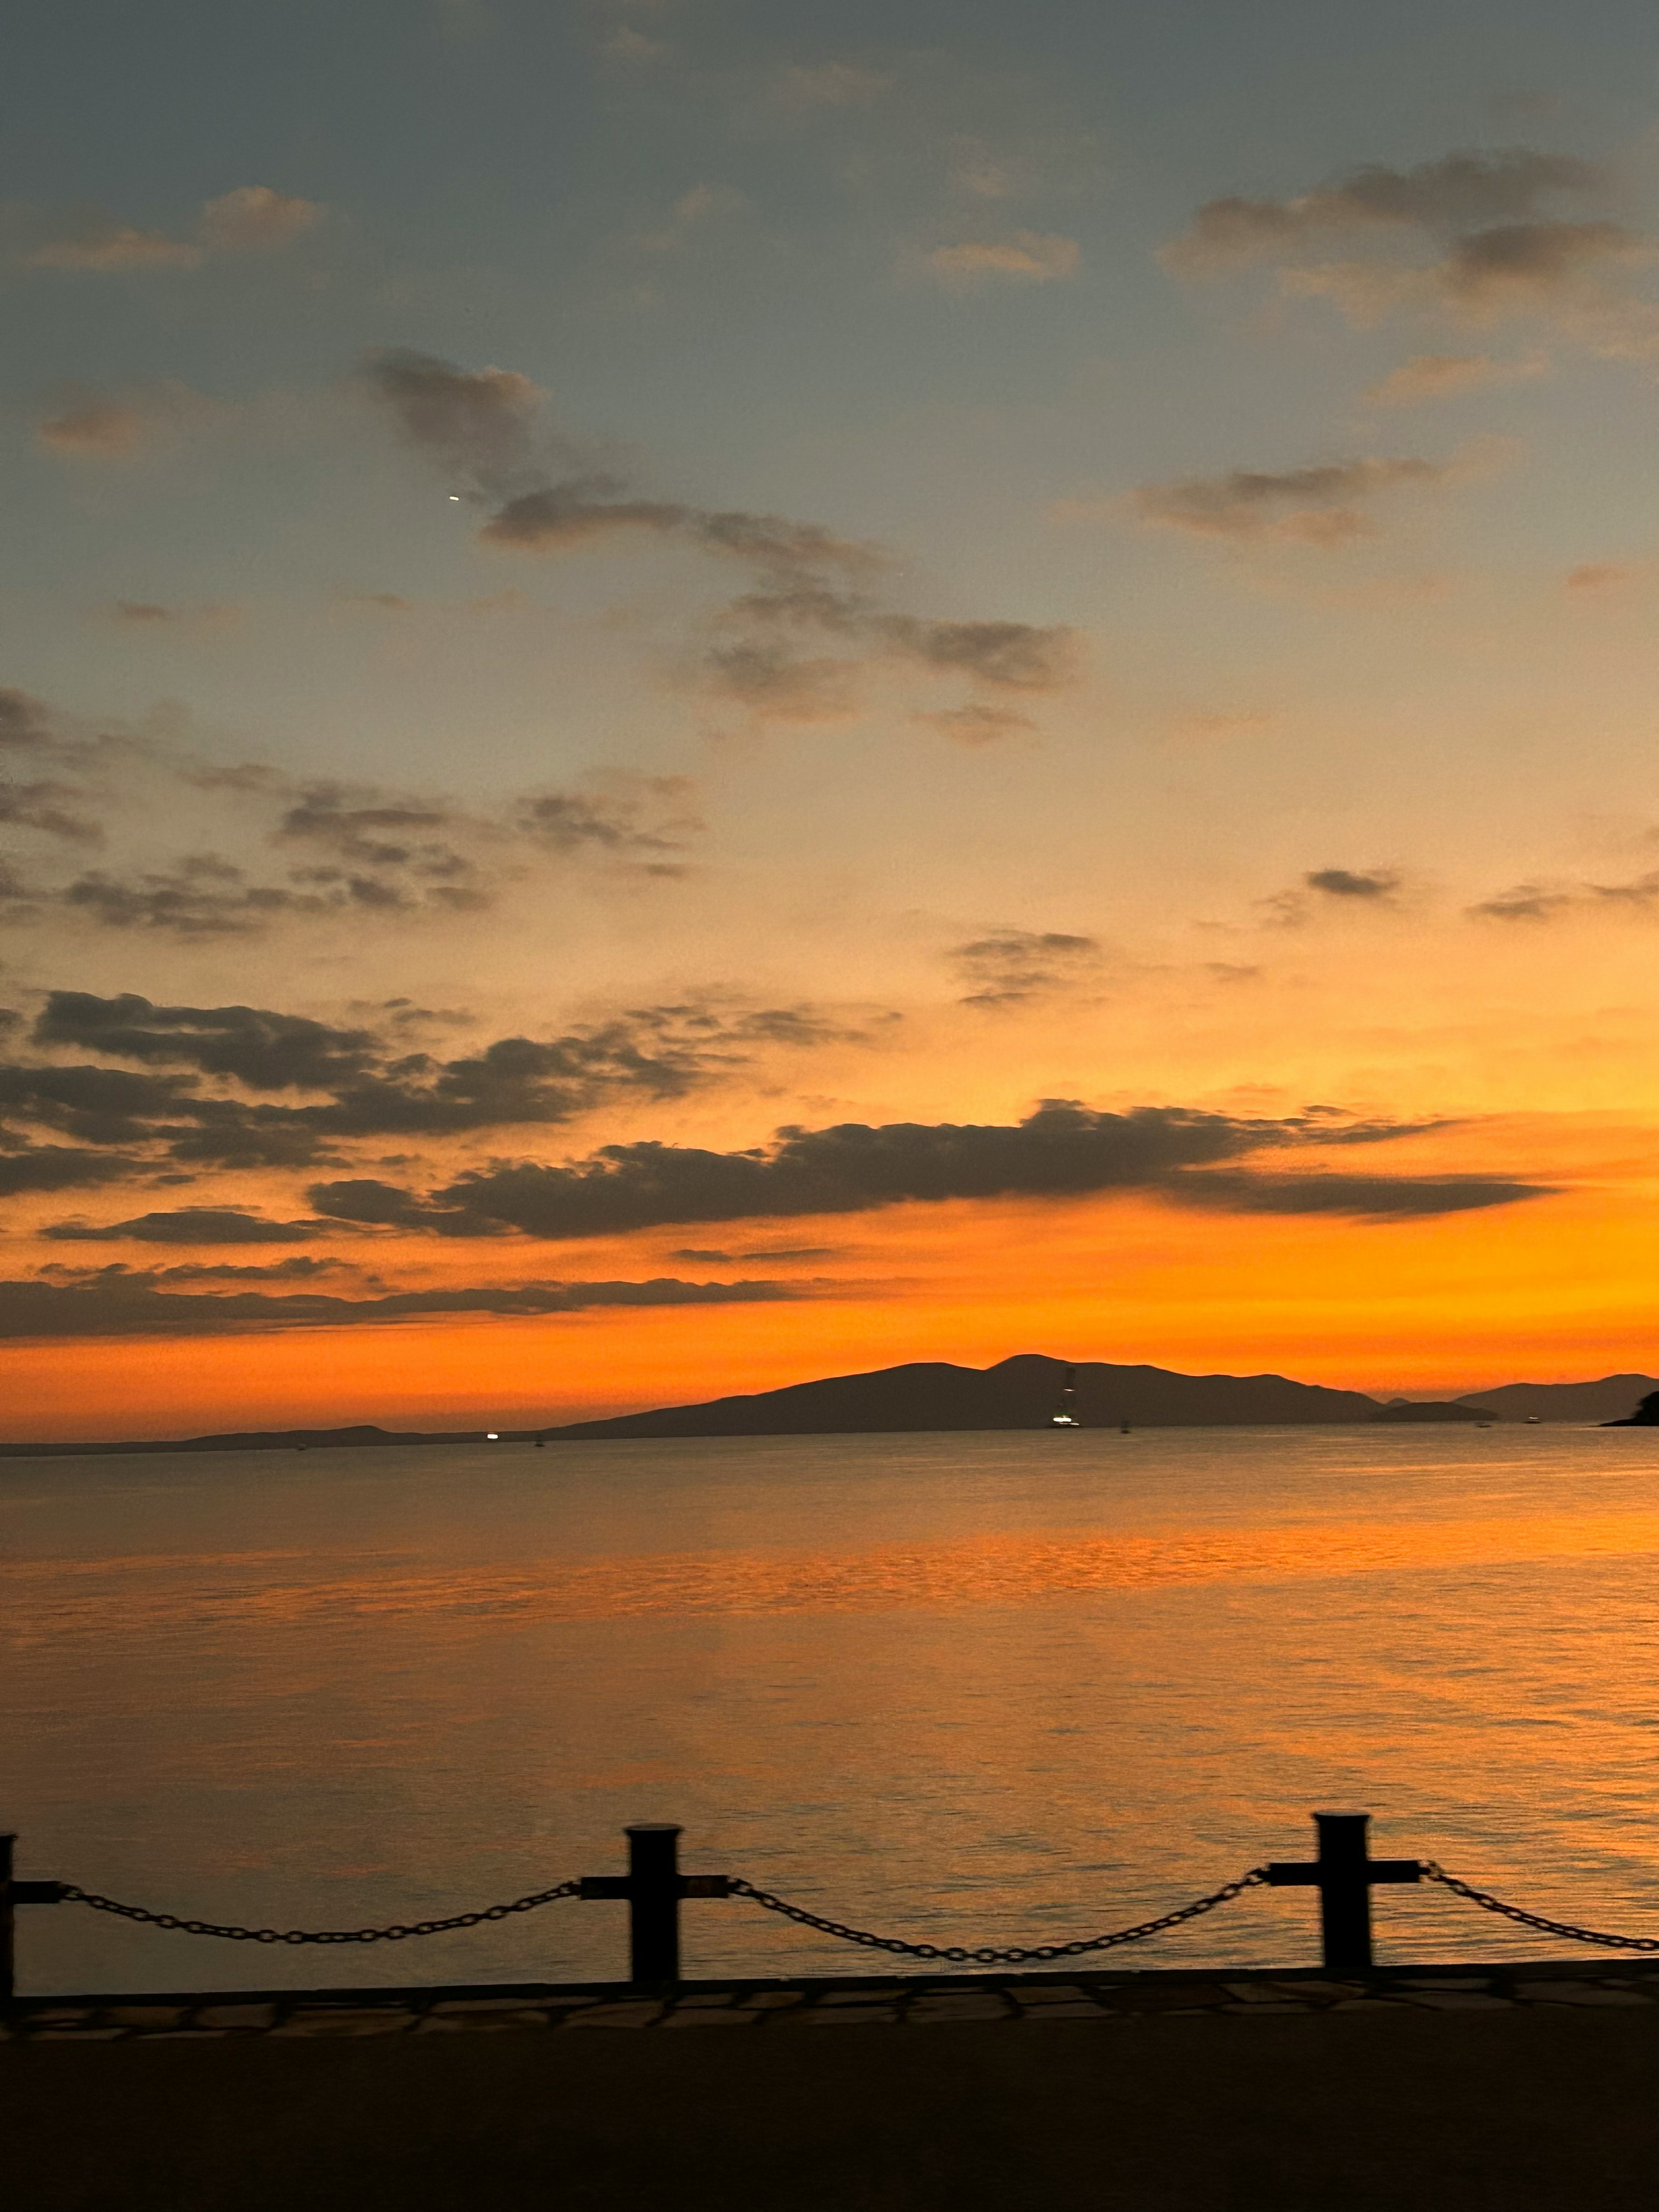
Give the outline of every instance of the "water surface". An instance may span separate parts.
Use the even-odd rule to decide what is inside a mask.
[[[1432,1857],[1540,1911],[1622,1931],[1659,1933],[1659,1431],[1504,1427],[1108,1431],[623,1443],[73,1459],[0,1463],[0,1616],[7,1720],[0,1736],[0,1825],[21,1830],[20,1868],[185,1915],[248,1924],[343,1927],[439,1916],[619,1866],[626,1820],[680,1820],[690,1869],[737,1872],[837,1918],[942,1943],[1064,1940],[1156,1914],[1269,1856],[1304,1856],[1313,1807],[1370,1808],[1376,1852]],[[624,1972],[624,1907],[569,1903],[483,1930],[362,1950],[288,1950],[155,1934],[67,1906],[22,1914],[19,1978],[35,1990],[611,1977]],[[1118,1958],[1161,1964],[1305,1962],[1316,1955],[1310,1892],[1252,1893],[1208,1920]],[[689,1972],[862,1972],[868,1958],[732,1902],[686,1907]],[[1540,1956],[1560,1948],[1425,1888],[1378,1893],[1381,1957]]]

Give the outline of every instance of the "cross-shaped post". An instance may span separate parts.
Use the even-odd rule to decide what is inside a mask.
[[[15,1995],[15,1906],[23,1904],[62,1902],[64,1885],[51,1881],[20,1881],[13,1875],[15,1833],[0,1832],[0,2003],[9,2002]]]
[[[677,1824],[645,1824],[629,1826],[629,1869],[627,1876],[583,1877],[579,1893],[583,1900],[627,1899],[630,1908],[630,1978],[638,1985],[676,1983],[679,1978],[679,1902],[684,1897],[726,1898],[730,1894],[728,1876],[682,1875],[678,1863],[678,1839],[683,1831]]]
[[[1368,1813],[1314,1813],[1318,1838],[1317,1857],[1311,1863],[1270,1863],[1265,1871],[1271,1886],[1311,1885],[1320,1888],[1323,1964],[1328,1970],[1348,1972],[1373,1966],[1370,1891],[1372,1884],[1416,1882],[1422,1877],[1420,1863],[1414,1860],[1378,1860],[1369,1857],[1367,1837]]]

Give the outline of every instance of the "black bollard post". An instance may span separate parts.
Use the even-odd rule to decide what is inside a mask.
[[[1376,1882],[1416,1882],[1421,1878],[1420,1863],[1414,1860],[1373,1860],[1369,1856],[1367,1838],[1369,1814],[1324,1812],[1314,1814],[1318,1839],[1317,1858],[1313,1863],[1271,1863],[1266,1870],[1270,1886],[1316,1886],[1320,1891],[1323,1964],[1328,1970],[1338,1972],[1370,1971],[1373,1964],[1370,1889]]]
[[[679,1979],[679,1902],[682,1893],[677,1854],[681,1827],[668,1823],[629,1826],[631,1979],[641,1984],[672,1983]]]
[[[628,1826],[629,1871],[626,1876],[584,1877],[579,1893],[586,1900],[627,1900],[630,1909],[630,1978],[636,1985],[651,1986],[675,1983],[680,1978],[678,1904],[684,1897],[724,1898],[729,1895],[729,1878],[722,1875],[686,1875],[678,1870],[678,1844],[683,1829],[673,1824],[639,1824]]]
[[[1318,1838],[1318,1862],[1323,1870],[1320,1886],[1322,1950],[1325,1966],[1334,1969],[1370,1968],[1374,1963],[1369,1880],[1367,1875],[1369,1816],[1363,1814],[1315,1814]]]
[[[15,1833],[0,1833],[0,2003],[9,2002],[15,1994],[15,1917],[12,1889]]]

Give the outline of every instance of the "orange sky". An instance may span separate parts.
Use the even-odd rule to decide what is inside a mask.
[[[1176,18],[1038,6],[945,66],[892,22],[839,56],[834,24],[677,9],[618,47],[594,11],[482,10],[465,40],[338,29],[319,70],[351,103],[349,163],[282,70],[221,87],[66,49],[43,16],[8,262],[18,359],[1,394],[0,696],[0,1436],[63,1438],[307,1424],[540,1424],[930,1357],[985,1364],[1019,1350],[1420,1394],[1659,1367],[1650,1277],[1659,1176],[1659,830],[1653,373],[1659,349],[1659,211],[1650,133],[1613,52],[1528,9],[1536,98],[1410,38],[1316,57],[1284,26],[1187,40]],[[277,164],[246,176],[206,120],[233,103]],[[1459,14],[1470,52],[1517,52],[1515,9]]]

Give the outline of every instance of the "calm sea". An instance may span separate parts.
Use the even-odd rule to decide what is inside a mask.
[[[1370,1808],[1376,1852],[1427,1857],[1543,1911],[1619,1931],[1659,1933],[1659,1431],[1499,1426],[727,1440],[10,1462],[0,1465],[0,1825],[21,1830],[20,1869],[184,1915],[253,1925],[347,1927],[447,1914],[620,1865],[626,1821],[679,1820],[690,1870],[735,1873],[847,1922],[939,1942],[1055,1941],[1151,1917],[1270,1856],[1304,1856],[1315,1807]],[[155,1934],[70,1905],[21,1914],[20,1984],[42,1990],[618,1977],[625,1972],[625,1907],[571,1902],[471,1933],[325,1954]],[[1195,1927],[1118,1956],[1144,1965],[1306,1963],[1317,1957],[1310,1892],[1252,1892]],[[687,1905],[688,1972],[858,1972],[882,1963],[733,1902]],[[1548,1955],[1561,1949],[1426,1888],[1378,1892],[1379,1953],[1395,1958]]]

